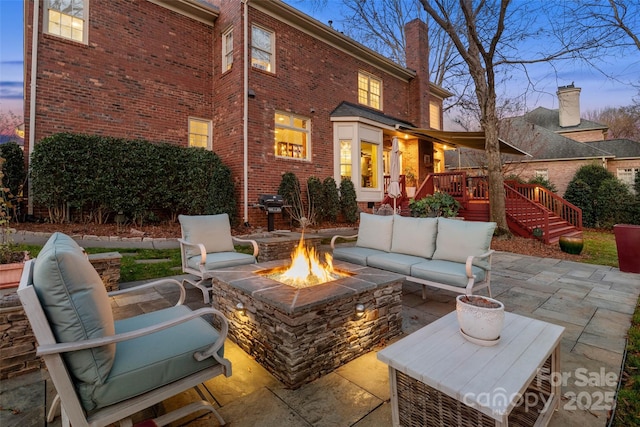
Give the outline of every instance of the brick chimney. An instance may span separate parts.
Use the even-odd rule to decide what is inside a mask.
[[[411,122],[420,127],[429,128],[429,55],[428,28],[426,23],[417,18],[405,24],[406,56],[406,67],[416,71],[416,77],[410,84],[408,104],[409,115]]]
[[[576,88],[573,83],[569,85],[558,87],[557,95],[559,103],[559,123],[560,127],[567,127],[578,126],[580,123],[580,88]]]

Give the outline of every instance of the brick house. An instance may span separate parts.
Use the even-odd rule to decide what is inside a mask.
[[[25,0],[25,134],[25,152],[30,153],[41,138],[60,132],[97,134],[201,147],[214,151],[231,170],[236,184],[239,217],[257,227],[266,224],[265,213],[253,208],[260,194],[276,194],[283,172],[294,172],[303,183],[309,176],[342,178],[349,177],[355,184],[359,205],[366,210],[382,200],[392,136],[401,137],[402,170],[410,166],[422,178],[430,172],[444,171],[444,150],[442,141],[403,132],[396,126],[442,129],[442,101],[452,94],[429,82],[427,27],[418,19],[406,25],[407,52],[421,52],[407,58],[407,67],[400,66],[279,0],[113,0],[109,1],[79,0],[69,2]]]
[[[521,116],[504,119],[501,124],[501,136],[531,155],[517,159],[505,156],[505,175],[517,175],[525,181],[537,176],[542,176],[554,184],[559,195],[564,195],[568,184],[581,166],[596,163],[604,166],[620,180],[632,188],[636,174],[640,174],[640,142],[623,139],[607,139],[608,126],[580,118],[580,89],[572,85],[558,88],[559,109],[555,110],[539,107]],[[447,154],[447,169],[477,169],[478,155],[466,150],[461,150],[458,157],[458,152]]]

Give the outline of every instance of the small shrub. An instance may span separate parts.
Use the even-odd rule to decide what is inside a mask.
[[[313,207],[313,209],[319,221],[323,221],[326,216],[325,202],[324,197],[322,183],[318,177],[312,176],[307,179],[308,196],[309,202]]]
[[[353,182],[347,178],[343,178],[340,185],[340,209],[346,222],[352,224],[356,223],[358,220],[358,208],[355,188]]]
[[[417,217],[455,217],[461,207],[460,203],[449,194],[440,192],[436,192],[432,195],[430,195],[418,200],[413,199],[409,202],[409,206],[412,216]]]
[[[323,210],[324,208],[324,219],[332,222],[336,222],[338,215],[340,211],[340,198],[338,188],[336,182],[333,177],[328,177],[324,179],[322,184],[323,188],[324,202]]]

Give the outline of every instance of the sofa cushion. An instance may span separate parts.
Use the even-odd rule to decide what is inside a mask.
[[[83,249],[67,235],[56,232],[48,240],[36,258],[33,273],[33,285],[51,326],[54,335],[58,342],[71,342],[114,335],[114,323],[110,302],[102,280],[89,261]],[[101,383],[107,378],[115,358],[116,345],[112,344],[96,348],[62,354],[75,380],[91,384]]]
[[[179,215],[178,219],[181,225],[183,239],[190,243],[200,243],[204,245],[207,253],[220,252],[231,252],[235,251],[231,235],[231,229],[228,214],[224,213],[215,215],[197,215],[193,216],[185,215]],[[187,248],[187,256],[201,255],[199,250],[192,248]]]
[[[251,264],[256,262],[255,256],[238,252],[218,252],[216,253],[209,253],[206,257],[205,270],[217,270],[223,268],[227,268],[247,264]],[[190,257],[187,261],[187,265],[192,268],[198,270],[201,259],[201,255]]]
[[[367,260],[369,256],[381,254],[387,254],[387,252],[382,251],[373,249],[354,246],[352,247],[336,247],[333,251],[333,258],[336,260],[340,260],[355,264],[367,266]]]
[[[411,276],[417,278],[434,282],[460,287],[466,287],[469,279],[466,275],[466,269],[464,263],[439,260],[427,260],[420,263],[413,264],[411,267]],[[486,274],[485,270],[476,266],[472,266],[472,274],[476,276],[475,283],[485,280]]]
[[[369,256],[367,259],[367,265],[370,267],[377,268],[401,274],[407,275],[411,275],[411,266],[424,261],[424,258],[410,255],[394,253],[386,253]]]
[[[442,218],[438,218],[438,231],[436,241],[436,249],[433,255],[433,259],[435,259],[465,263],[468,256],[472,255],[477,256],[486,253],[490,248],[491,240],[496,226],[496,222],[486,222],[464,221]],[[486,268],[490,267],[486,259],[474,260],[474,264]]]
[[[128,399],[199,371],[209,366],[218,365],[217,361],[211,357],[199,362],[192,356],[194,352],[207,349],[219,336],[218,332],[202,318],[196,318],[161,331],[138,338],[117,343],[116,357],[109,376],[104,383],[91,385],[83,384],[77,388],[83,405],[86,410],[98,409]],[[187,306],[176,306],[121,320],[115,322],[115,329],[118,334],[157,324],[191,312]],[[223,347],[217,354],[223,357]]]
[[[369,214],[364,212],[360,214],[360,221],[356,246],[361,247],[375,249],[389,252],[391,249],[393,222],[395,215],[387,216]]]
[[[417,256],[425,258],[431,258],[435,250],[437,230],[438,218],[417,218],[396,216],[394,220],[393,225],[391,252]]]

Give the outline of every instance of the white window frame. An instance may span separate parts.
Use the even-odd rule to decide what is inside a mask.
[[[640,168],[628,167],[627,168],[621,167],[622,168],[617,168],[616,173],[617,178],[623,183],[627,185],[631,190],[635,190],[635,180],[637,175],[640,174]]]
[[[274,117],[274,153],[277,158],[293,160],[300,160],[309,161],[311,158],[311,120],[310,118],[282,111],[275,111]],[[279,129],[284,129],[304,133],[306,136],[306,147],[304,148],[305,154],[303,157],[298,157],[279,154],[279,144],[277,131]],[[275,117],[277,115],[281,115],[289,118],[289,123],[283,123],[285,122],[278,123]],[[293,122],[295,119],[302,120],[307,124],[305,128],[294,126]]]
[[[358,102],[363,105],[379,110],[383,110],[383,83],[382,79],[372,74],[362,71],[358,71],[357,90],[358,88]],[[371,87],[371,83],[373,80],[379,84],[378,104],[377,106],[373,105]],[[361,79],[366,79],[367,85],[366,89],[361,89],[360,84]],[[363,102],[361,99],[361,90],[363,90],[366,94],[366,100]]]
[[[89,6],[89,0],[45,0],[43,31],[48,34],[68,40],[74,41],[79,43],[88,44],[88,28]],[[60,1],[67,1],[71,4],[78,3],[82,4],[82,16],[76,16],[63,13],[59,4]],[[61,25],[55,26],[55,20],[57,16],[59,20],[71,20],[71,34],[67,35],[63,34],[63,29]],[[74,37],[75,32],[73,28],[74,24],[78,24],[82,23],[82,30],[75,31],[81,31],[82,37]]]
[[[441,105],[438,101],[429,100],[429,106],[430,128],[437,130],[441,130],[442,116],[442,110]]]
[[[549,181],[549,173],[548,169],[537,169],[534,171],[534,175],[537,179],[537,177],[540,177],[546,180],[547,181]]]
[[[275,32],[261,26],[253,24],[251,30],[251,67],[270,73],[275,73]],[[254,34],[255,30],[261,31],[267,33],[269,37],[270,50],[266,50],[254,44],[255,39]],[[254,50],[268,55],[269,61],[254,57]]]
[[[222,34],[222,73],[223,73],[231,69],[233,64],[233,28],[230,28]],[[230,41],[230,47],[228,45]]]
[[[210,151],[212,150],[212,121],[206,119],[194,117],[189,117],[188,122],[188,147],[201,147],[201,145],[196,145],[192,144],[192,135],[197,137],[200,139],[204,136],[206,140],[206,147],[202,147]],[[193,130],[193,125],[194,123],[202,124],[206,124],[207,134],[197,133]]]

